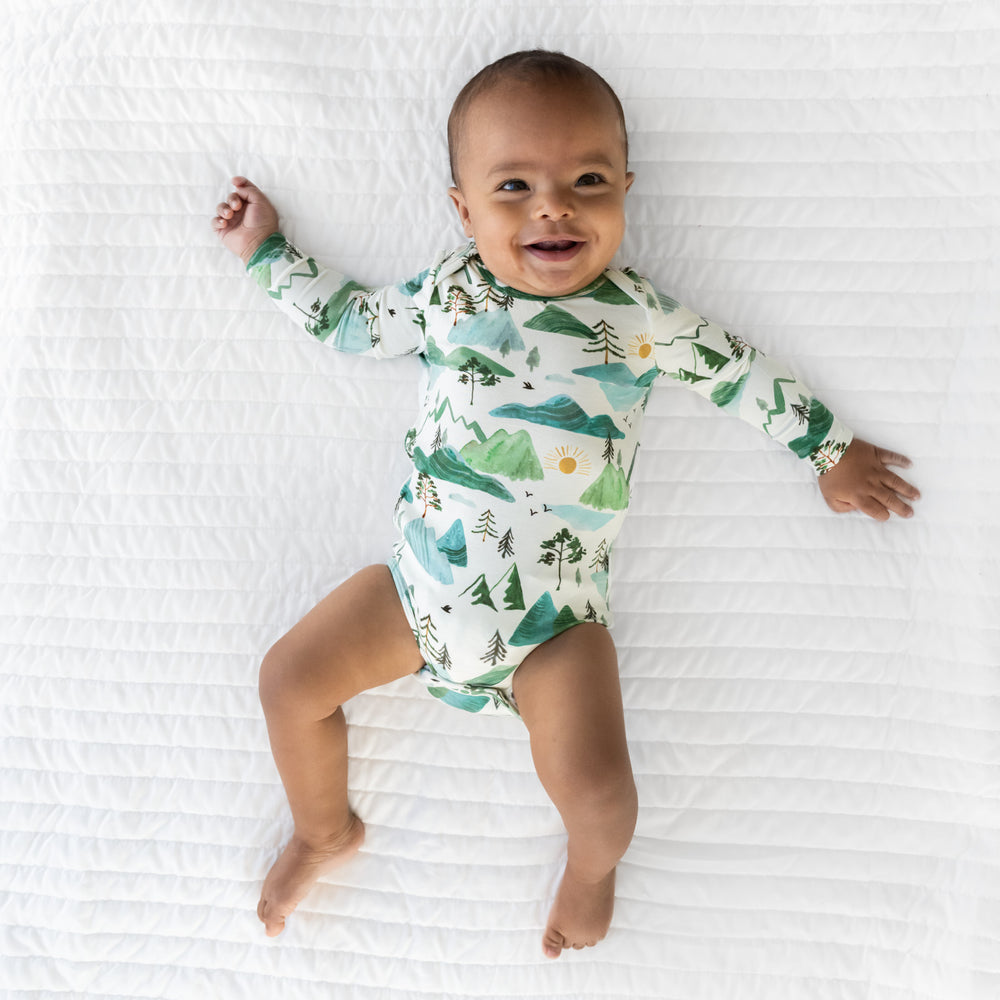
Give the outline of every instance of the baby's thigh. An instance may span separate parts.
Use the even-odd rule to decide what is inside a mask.
[[[556,770],[566,767],[587,771],[630,772],[617,655],[609,632],[603,625],[584,623],[567,630],[533,650],[519,667],[514,676],[513,691],[520,714],[529,731],[533,753],[540,776],[547,765]]]
[[[268,651],[261,666],[261,696],[272,701],[293,701],[298,709],[307,708],[321,719],[354,695],[414,673],[424,664],[387,565],[372,565],[352,576],[323,599]]]

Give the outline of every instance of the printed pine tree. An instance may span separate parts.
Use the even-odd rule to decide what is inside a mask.
[[[825,472],[834,467],[840,460],[849,445],[843,442],[839,442],[831,447],[825,448],[821,445],[816,447],[810,452],[808,457],[819,473]]]
[[[432,660],[437,661],[439,656],[436,646],[437,639],[436,634],[436,630],[430,614],[422,617],[418,622],[417,639],[418,643],[422,642],[424,648],[428,651]]]
[[[513,537],[512,529],[509,528],[500,539],[497,547],[498,551],[502,558],[510,557],[514,554]]]
[[[551,539],[541,543],[541,548],[545,551],[538,562],[548,565],[556,564],[558,573],[557,591],[561,588],[562,576],[562,567],[564,563],[571,565],[579,562],[586,553],[579,538],[572,535],[568,528],[564,528]]]
[[[614,327],[602,319],[591,326],[595,331],[591,346],[582,348],[585,353],[604,353],[604,363],[609,364],[609,355],[620,359],[624,359],[625,355],[618,343],[618,337],[613,333]]]
[[[484,303],[484,311],[488,311],[491,302],[497,305],[500,309],[509,310],[512,306],[514,301],[513,297],[509,292],[498,289],[487,281],[482,281],[477,283],[477,287],[482,289],[481,293],[473,300],[476,303]]]
[[[528,354],[525,360],[527,366],[532,373],[540,363],[540,355],[537,346],[534,346]]]
[[[589,600],[586,602],[586,609],[584,619],[586,621],[593,622],[597,622],[597,613]]]
[[[741,360],[749,345],[746,341],[741,338],[724,331],[725,338],[730,349],[732,355],[736,360]]]
[[[457,369],[463,373],[458,380],[461,384],[471,384],[470,405],[474,403],[474,391],[477,384],[485,386],[495,386],[499,381],[496,375],[476,357],[472,356]]]
[[[810,410],[809,404],[801,403],[791,404],[790,408],[796,418],[799,425],[805,425],[808,421]]]
[[[446,643],[441,646],[437,663],[447,672],[451,669],[452,663],[447,647]]]
[[[487,648],[485,655],[480,657],[481,660],[491,666],[496,666],[506,655],[507,650],[498,630],[496,631]]]
[[[379,313],[377,300],[374,300],[375,304],[375,308],[372,307],[373,298],[369,296],[362,296],[357,301],[357,306],[359,314],[365,319],[370,339],[370,343],[373,348],[379,344],[381,339],[379,334],[375,331],[375,325],[378,319]]]
[[[439,425],[436,430],[436,433],[431,446],[432,452],[440,450],[444,444],[444,438],[441,426]]]
[[[606,540],[602,539],[595,551],[594,556],[589,565],[592,570],[606,572],[609,568],[609,559],[608,548]]]
[[[433,479],[427,473],[419,472],[416,489],[416,496],[418,500],[423,500],[424,504],[424,510],[421,517],[426,517],[428,509],[442,510],[441,502]]]
[[[476,311],[475,303],[469,294],[459,285],[451,285],[448,290],[445,303],[442,308],[444,312],[454,314],[453,325],[457,325],[459,318],[464,315],[473,315]]]
[[[495,529],[495,520],[494,516],[490,510],[486,510],[480,516],[471,533],[477,535],[481,534],[484,543],[488,537],[497,538],[497,533]]]
[[[495,611],[498,610],[492,599],[491,592],[484,574],[482,574],[477,579],[469,588],[462,592],[462,596],[472,590],[472,604],[486,606]]]
[[[525,610],[525,604],[518,570],[516,564],[514,564],[508,578],[508,584],[503,597],[505,610]]]
[[[602,453],[602,457],[605,462],[610,463],[613,459],[615,451],[615,448],[610,434],[607,435],[604,449]]]
[[[318,298],[310,306],[308,312],[300,306],[295,305],[299,311],[305,313],[309,318],[304,328],[313,336],[320,337],[331,329],[329,313],[329,301],[325,304]]]

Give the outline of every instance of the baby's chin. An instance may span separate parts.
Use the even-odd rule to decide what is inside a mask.
[[[506,266],[492,267],[488,258],[481,254],[484,264],[499,282],[519,292],[539,297],[559,297],[568,296],[580,291],[594,282],[608,266],[606,262],[587,262],[580,259],[582,252],[565,260],[556,259],[557,255],[550,258],[526,250],[516,266]]]

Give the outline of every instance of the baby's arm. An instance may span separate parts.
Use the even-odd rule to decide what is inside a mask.
[[[231,179],[235,189],[231,192],[226,201],[219,204],[212,226],[226,248],[241,258],[246,266],[255,250],[270,236],[278,231],[278,214],[266,196],[245,177],[237,176]]]
[[[662,295],[658,296],[661,308],[657,313],[656,363],[660,370],[711,400],[715,404],[754,425],[813,465],[823,497],[830,508],[838,513],[857,510],[879,521],[887,520],[891,513],[910,518],[914,510],[902,499],[917,500],[920,493],[886,466],[910,467],[910,459],[853,437],[852,433],[782,365]]]
[[[231,178],[235,189],[218,207],[212,226],[226,248],[240,257],[254,281],[266,292],[274,304],[300,327],[316,339],[344,352],[383,358],[415,353],[423,349],[424,317],[413,297],[429,270],[409,282],[383,288],[369,288],[299,252],[279,231],[277,212],[264,194],[244,176]]]
[[[878,447],[855,437],[846,451],[835,466],[818,478],[819,486],[828,506],[839,513],[857,510],[879,521],[888,520],[891,511],[904,518],[913,516],[913,510],[901,497],[911,500],[920,499],[919,491],[901,477],[886,468],[891,465],[907,468],[912,464],[907,457]]]

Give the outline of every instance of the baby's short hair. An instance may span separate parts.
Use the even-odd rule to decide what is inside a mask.
[[[449,116],[447,129],[450,164],[453,181],[458,184],[457,158],[461,135],[468,109],[477,97],[503,82],[514,81],[529,83],[577,83],[594,89],[609,96],[617,115],[622,133],[626,162],[628,158],[628,138],[623,109],[618,96],[604,78],[589,66],[561,52],[536,49],[511,53],[486,66],[467,82],[456,98]]]

